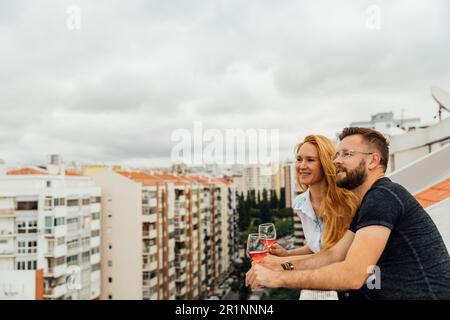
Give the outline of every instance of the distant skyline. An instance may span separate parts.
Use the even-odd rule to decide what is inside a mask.
[[[7,164],[45,163],[47,154],[58,153],[67,162],[118,164],[133,166],[170,166],[170,153],[175,144],[170,135],[177,129],[193,130],[194,121],[201,121],[206,129],[278,129],[280,133],[280,161],[292,159],[294,145],[307,134],[316,133],[334,138],[336,132],[355,121],[369,121],[372,114],[393,111],[395,118],[420,118],[424,124],[432,122],[438,108],[429,91],[434,84],[450,92],[450,22],[447,15],[450,10],[449,1],[389,0],[367,1],[306,1],[288,0],[281,2],[263,0],[161,1],[131,0],[126,2],[115,0],[102,1],[0,0],[0,48],[2,55],[0,62],[0,105],[3,111],[0,120],[0,157]],[[73,4],[80,8],[80,30],[71,30],[66,26],[70,14],[66,9]],[[379,29],[367,28],[368,8],[371,4],[379,7]]]

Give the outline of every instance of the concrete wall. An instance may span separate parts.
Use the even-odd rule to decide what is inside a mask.
[[[135,182],[112,171],[104,170],[93,176],[94,181],[102,188],[102,220],[101,233],[102,237],[101,248],[102,262],[101,266],[102,282],[101,299],[107,299],[110,294],[114,300],[121,299],[134,299],[141,300],[143,295],[142,278],[142,197],[141,184]],[[108,261],[112,261],[112,266],[108,266]],[[112,278],[112,283],[109,283],[108,278]],[[113,249],[108,249],[110,244]]]

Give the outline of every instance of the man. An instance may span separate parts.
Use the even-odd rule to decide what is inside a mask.
[[[450,299],[450,258],[441,236],[428,214],[406,189],[384,177],[389,157],[388,143],[381,133],[371,129],[361,128],[345,128],[340,136],[340,144],[334,160],[337,171],[337,185],[353,191],[362,201],[346,234],[336,245],[329,249],[282,265],[266,262],[253,265],[246,277],[246,283],[254,288],[263,287],[283,287],[309,289],[338,290],[338,291],[351,290],[353,297],[372,299]],[[367,278],[373,272],[375,280],[371,276],[370,284]]]

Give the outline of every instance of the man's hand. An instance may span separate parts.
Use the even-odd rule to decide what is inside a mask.
[[[283,262],[274,261],[268,260],[266,260],[266,258],[259,263],[260,264],[264,266],[264,267],[274,271],[283,271],[283,269],[281,265]]]
[[[268,254],[264,257],[263,261],[267,262],[278,263],[283,263],[286,258],[285,258],[270,254]]]
[[[246,277],[246,285],[251,287],[253,289],[264,287],[271,288],[275,288],[280,287],[282,283],[281,279],[283,272],[275,271],[267,269],[263,265],[259,264],[254,264],[251,269],[247,272]]]
[[[269,249],[270,254],[280,257],[283,257],[288,256],[288,251],[283,247],[277,243],[273,243],[275,244],[271,245],[270,250]]]

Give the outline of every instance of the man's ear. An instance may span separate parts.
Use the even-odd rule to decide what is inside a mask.
[[[369,163],[368,168],[371,170],[375,169],[380,164],[381,158],[380,154],[378,153],[372,153]]]

